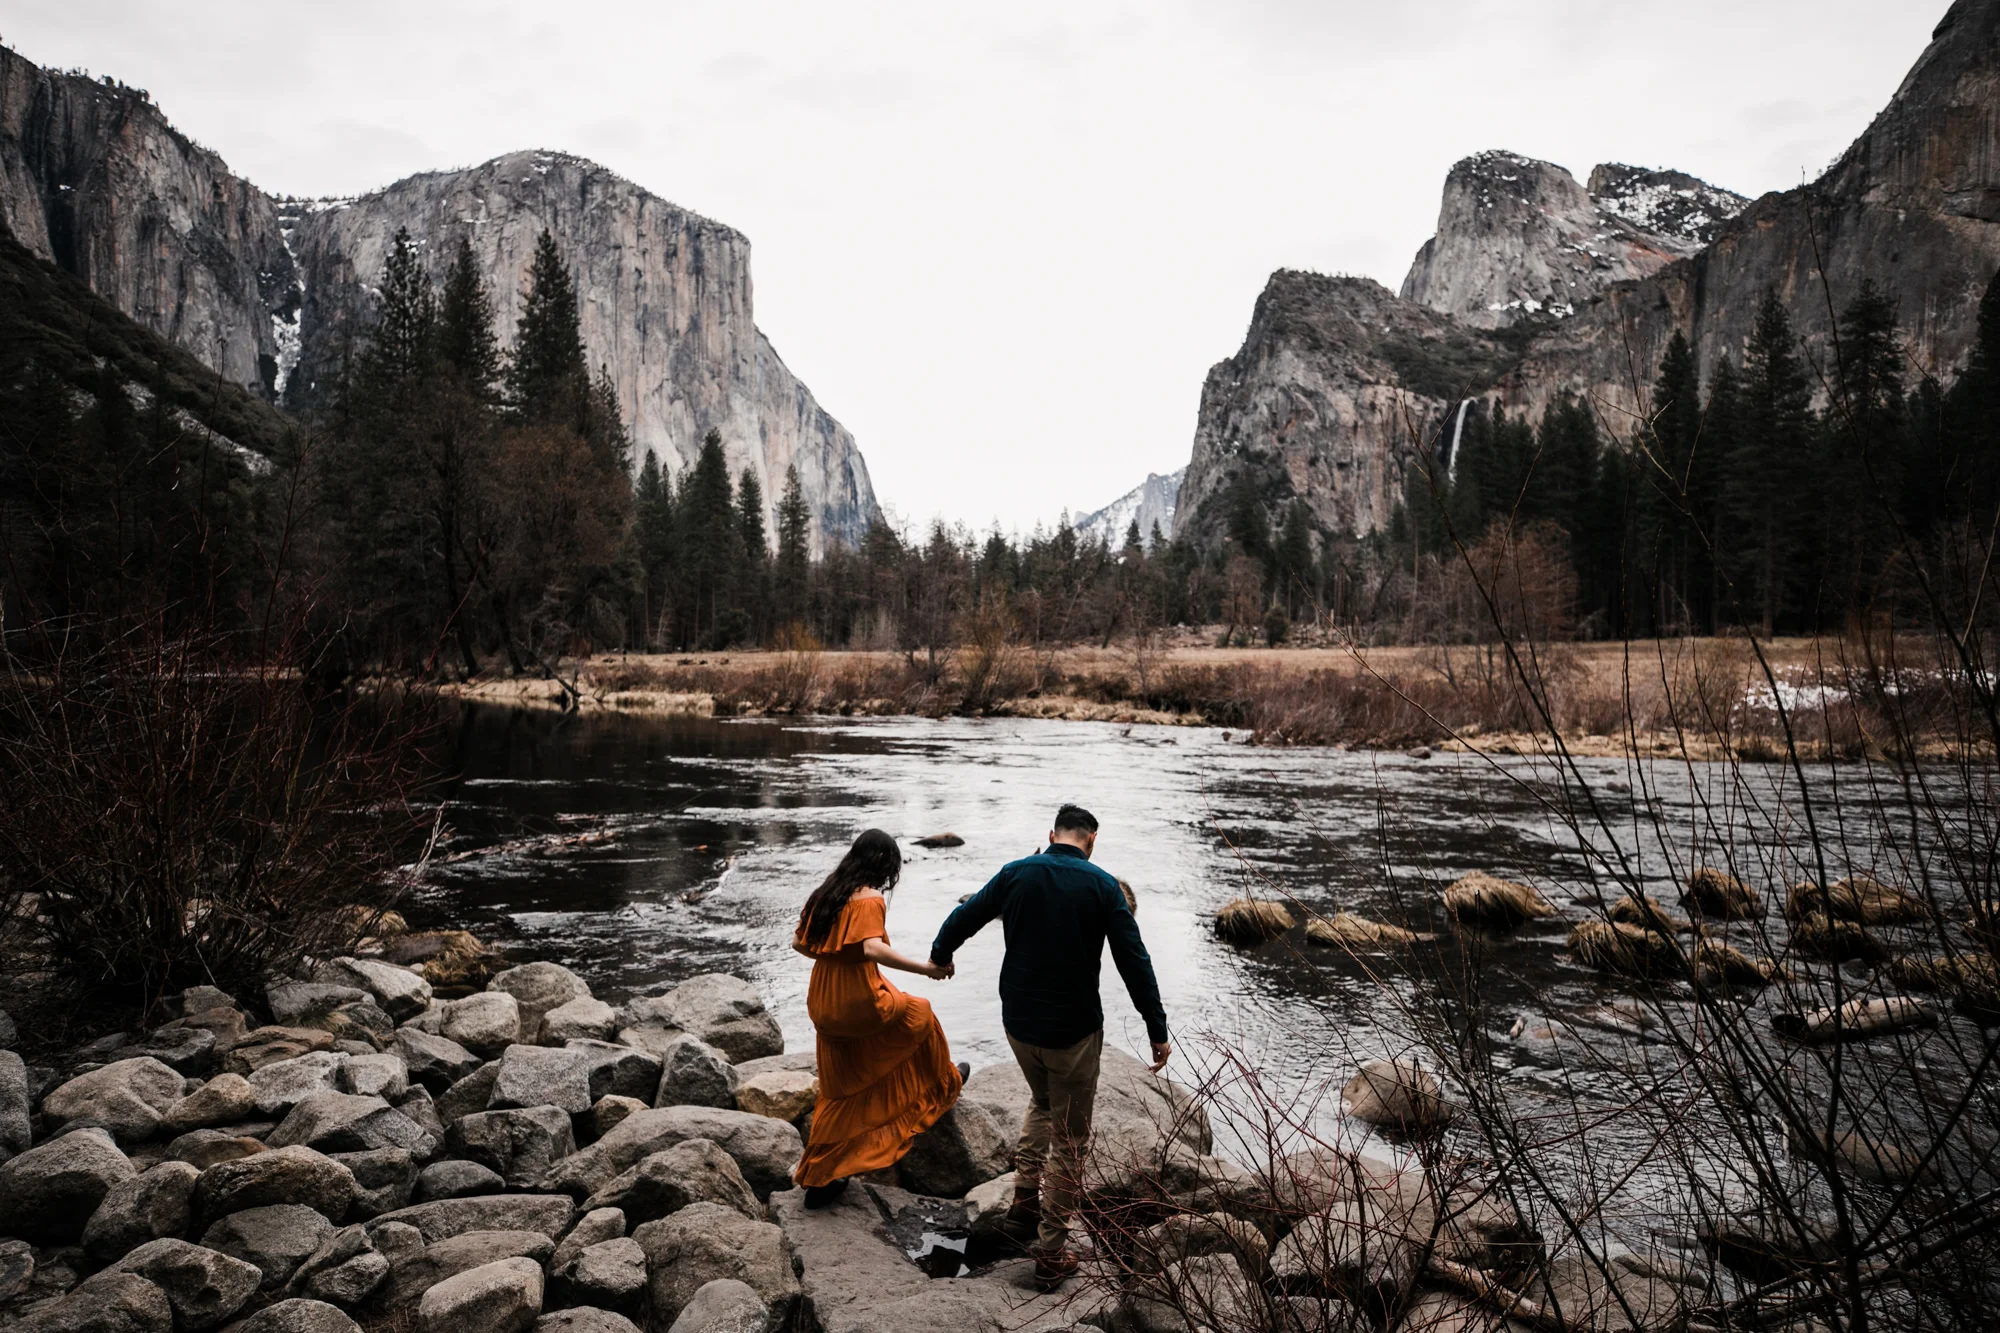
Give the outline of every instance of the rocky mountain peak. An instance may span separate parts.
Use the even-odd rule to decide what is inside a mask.
[[[1593,168],[1586,189],[1597,208],[1665,241],[1681,240],[1691,251],[1712,242],[1722,224],[1749,205],[1746,198],[1679,171],[1650,169],[1608,162]]]

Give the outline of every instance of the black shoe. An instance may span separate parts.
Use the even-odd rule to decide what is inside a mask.
[[[961,1079],[962,1083],[970,1078],[971,1069],[969,1062],[961,1061],[956,1064],[957,1071],[961,1074]]]
[[[804,1207],[810,1210],[822,1209],[835,1203],[845,1192],[849,1183],[848,1178],[842,1178],[822,1186],[805,1186]]]

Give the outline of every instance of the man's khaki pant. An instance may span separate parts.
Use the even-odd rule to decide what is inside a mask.
[[[1071,1047],[1056,1049],[1029,1045],[1010,1036],[1008,1040],[1032,1094],[1016,1154],[1017,1192],[1024,1193],[1039,1189],[1042,1211],[1037,1244],[1045,1251],[1059,1250],[1065,1241],[1081,1183],[1099,1073],[1103,1036],[1101,1029]]]

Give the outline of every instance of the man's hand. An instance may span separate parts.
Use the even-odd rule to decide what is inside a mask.
[[[934,957],[930,960],[933,970],[931,974],[934,979],[947,980],[955,976],[955,963],[949,962],[941,962]]]
[[[1155,1042],[1150,1045],[1153,1062],[1149,1070],[1157,1075],[1167,1064],[1172,1052],[1171,1044],[1167,1042]]]

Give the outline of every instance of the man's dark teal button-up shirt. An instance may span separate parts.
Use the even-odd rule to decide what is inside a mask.
[[[999,979],[1003,1024],[1009,1036],[1031,1045],[1056,1049],[1074,1045],[1104,1026],[1098,981],[1103,945],[1109,942],[1115,964],[1153,1043],[1168,1041],[1165,1017],[1153,968],[1135,920],[1114,877],[1092,864],[1079,848],[1053,842],[1044,852],[1005,865],[979,892],[958,907],[943,924],[930,951],[934,962],[949,963],[958,947],[997,916],[1002,920],[1007,948]]]

